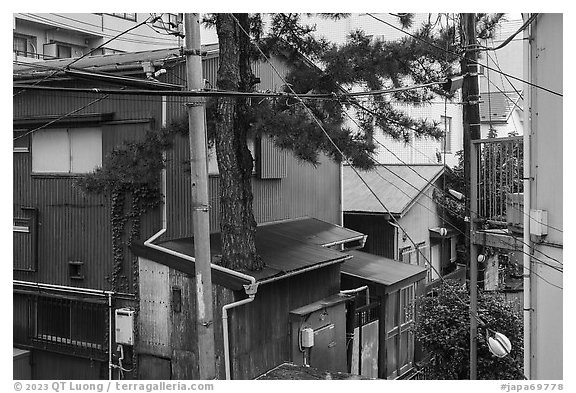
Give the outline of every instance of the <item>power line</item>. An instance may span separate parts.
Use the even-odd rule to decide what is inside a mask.
[[[284,92],[242,92],[238,91],[206,90],[207,89],[193,91],[181,90],[153,90],[135,89],[127,90],[104,88],[79,88],[48,86],[38,86],[38,84],[52,76],[56,73],[65,70],[69,65],[58,69],[53,73],[32,85],[15,83],[13,88],[60,91],[67,91],[74,92],[118,94],[127,95],[125,94],[140,95],[144,94],[153,95],[180,96],[199,97],[219,96],[232,97],[236,96],[240,97],[271,98],[295,98],[295,93],[292,94]],[[312,98],[336,100],[343,97],[349,97],[370,96],[388,94],[403,91],[418,89],[427,87],[431,85],[440,84],[445,82],[433,82],[421,85],[409,86],[401,88],[395,88],[384,90],[379,90],[351,93],[316,93],[302,94],[301,98]]]
[[[32,14],[23,14],[29,18],[30,18],[36,22],[47,24],[54,24],[60,27],[80,31],[84,33],[91,34],[99,34],[105,37],[113,37],[113,34],[101,33],[96,33],[92,31],[86,29],[61,22],[57,22],[47,18],[38,15]],[[121,41],[139,44],[156,45],[166,45],[166,43],[151,42],[149,39],[153,37],[147,37],[148,40],[142,40],[126,38],[120,38],[119,41]],[[166,40],[166,38],[152,38],[155,39],[161,40]],[[108,29],[112,31],[120,32],[120,30],[112,29]],[[90,24],[99,28],[103,27]],[[133,33],[129,34],[141,36],[140,35]],[[87,23],[85,22],[75,21],[81,23]],[[142,35],[142,37],[146,37],[146,36]]]
[[[101,97],[85,105],[66,114],[59,117],[43,125],[29,131],[23,134],[13,138],[14,141],[29,135],[35,132],[47,127],[52,124],[70,116],[94,104],[107,98],[110,95],[106,95],[106,96]]]
[[[504,47],[514,39],[518,34],[526,29],[536,18],[539,14],[535,13],[514,33],[505,40],[499,45],[495,47],[481,47],[481,50],[488,51],[495,51]]]
[[[376,139],[374,139],[377,143],[388,151],[399,161],[422,179],[428,183],[430,181],[425,178],[417,171],[411,166],[406,163],[399,157]],[[533,247],[525,243],[521,240],[517,240],[521,243],[528,246],[533,251],[538,251],[546,257],[556,262],[561,265],[564,265],[560,261]],[[560,272],[562,272],[562,270],[554,266],[549,264],[533,255],[530,254],[526,254],[540,263]],[[419,189],[397,174],[385,167],[383,167],[401,180],[418,191]],[[446,191],[439,189],[436,185],[432,184],[430,185],[446,196]],[[344,113],[348,116],[358,127],[360,127],[356,120],[351,117],[347,112]],[[441,204],[441,206],[448,210],[457,215],[457,213],[450,209],[446,206]],[[470,239],[467,235],[463,233],[463,235],[468,237]],[[468,208],[469,211],[473,211],[472,210]],[[431,198],[430,199],[438,203]],[[523,253],[525,251],[520,251]]]
[[[55,70],[50,74],[33,84],[35,86],[50,78],[60,71],[67,69],[74,64],[83,58],[87,56],[95,51],[123,35],[137,28],[142,25],[148,23],[150,17],[142,22],[137,24],[133,26],[113,37],[107,41],[94,48],[85,54],[73,60],[59,70]],[[15,96],[22,93],[25,89],[13,95]],[[150,21],[154,22],[155,18]]]
[[[325,129],[320,121],[313,112],[304,102],[292,88],[288,83],[287,86],[292,92],[319,127],[330,142],[345,161],[349,163],[348,159],[336,144]],[[371,192],[381,205],[387,210],[388,214],[395,222],[398,227],[403,230],[407,237],[416,249],[416,244],[399,223],[373,190],[372,190],[359,173],[353,166],[350,166],[356,174]],[[253,41],[248,32],[247,33],[234,15],[230,14],[240,28],[250,41]],[[428,264],[439,276],[443,283],[447,283],[445,280],[425,256],[422,255]],[[484,322],[479,317],[479,316],[470,312],[473,318],[477,320],[480,326],[485,326]],[[276,74],[286,83],[286,82],[282,76],[270,61],[268,62]],[[456,292],[453,292],[457,299],[466,307],[470,310],[470,306],[459,297]],[[268,59],[257,43],[254,44],[264,58]]]
[[[428,45],[450,54],[455,55],[462,59],[463,55],[460,53],[454,52],[443,48],[406,31],[391,24],[368,13],[366,14],[377,20],[407,35]],[[552,90],[522,79],[506,73],[487,66],[484,66],[488,69],[527,84],[533,87],[546,91],[550,93],[558,96],[563,97],[563,94],[556,92]],[[469,62],[479,65],[483,66],[483,64],[469,58]]]
[[[60,14],[54,13],[50,13],[53,15],[65,19],[81,24],[98,28],[98,29],[102,29],[102,26],[68,17]],[[149,40],[150,38],[158,40],[161,40],[169,42],[174,42],[174,39],[170,39],[162,37],[151,37],[143,34],[133,33],[129,33],[130,35],[145,38]],[[115,28],[106,27],[106,31],[107,30],[114,32],[121,32],[121,30],[113,29]],[[134,41],[137,42],[147,43],[150,41]],[[107,36],[112,36],[111,34]],[[38,16],[33,14],[31,15]]]

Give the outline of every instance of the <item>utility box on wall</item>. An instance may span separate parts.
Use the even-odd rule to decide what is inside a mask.
[[[347,295],[337,294],[299,308],[290,312],[291,346],[291,360],[294,364],[311,366],[321,370],[336,372],[347,372],[346,345],[345,337],[346,331],[346,314],[345,302],[352,298]]]
[[[115,309],[116,344],[134,345],[134,310],[126,308]]]

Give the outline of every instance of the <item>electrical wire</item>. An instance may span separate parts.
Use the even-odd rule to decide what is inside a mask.
[[[428,45],[450,54],[458,56],[459,58],[463,58],[463,54],[451,51],[446,51],[445,49],[404,30],[393,25],[369,13],[366,14],[377,20],[407,35]],[[486,67],[488,69],[506,76],[510,78],[514,79],[536,88],[546,91],[550,93],[558,96],[563,97],[563,94],[533,83],[495,69],[490,67]],[[476,61],[471,59],[467,59],[468,61],[477,65],[484,65]]]
[[[100,35],[105,38],[113,37],[114,35],[100,32],[96,33],[95,32],[62,22],[56,22],[50,19],[34,14],[22,14],[37,23],[56,25],[56,27],[75,30],[83,33],[90,34],[96,34]],[[166,45],[166,43],[156,42],[150,41],[150,38],[160,40],[168,40],[164,38],[147,37],[149,40],[143,40],[133,39],[124,37],[117,39],[120,41],[138,44],[155,45]],[[117,32],[120,32],[120,30],[112,29],[106,29]],[[96,26],[101,30],[102,26]],[[136,33],[128,33],[133,35]],[[143,38],[147,36],[142,35]],[[84,22],[76,21],[82,23]]]
[[[526,29],[536,18],[539,14],[535,13],[514,33],[505,40],[499,45],[495,47],[479,47],[484,51],[495,51],[504,47],[510,43],[518,34]]]
[[[108,40],[79,57],[74,59],[65,66],[59,70],[62,71],[69,68],[74,64],[92,53],[98,49],[103,47],[114,40],[127,33],[149,22],[154,22],[154,19],[149,20],[149,18],[135,25],[122,32]],[[33,84],[34,87],[57,74],[60,71],[56,70],[50,74]],[[22,93],[26,89],[20,91],[13,95],[13,97],[17,95]]]
[[[291,86],[287,84],[288,89],[290,89],[300,103],[319,127],[338,153],[341,155],[343,160],[349,164],[349,160],[332,139],[320,121],[309,107],[299,97],[297,93],[293,90]],[[403,228],[374,191],[369,186],[364,179],[354,167],[350,165],[352,169],[373,195],[400,229],[403,230],[407,237],[416,249],[416,244]],[[241,31],[247,36],[250,41],[254,42],[256,48],[267,61],[273,70],[278,76],[282,80],[286,83],[285,79],[268,59],[257,43],[253,40],[233,14],[229,14],[233,18]],[[422,255],[425,260],[432,269],[434,269],[444,284],[446,284],[446,281],[437,270],[424,255]],[[480,319],[478,315],[469,311],[470,315],[478,321],[479,326],[484,327],[485,323]],[[462,304],[470,310],[470,306],[459,297],[455,291],[453,293]],[[448,285],[447,287],[451,289]]]
[[[145,38],[148,40],[140,41],[135,41],[135,43],[148,43],[150,39],[162,40],[168,42],[174,42],[174,39],[170,39],[162,37],[151,37],[143,34],[133,33],[129,33],[129,35]],[[81,24],[98,28],[98,29],[102,29],[102,26],[68,17],[60,14],[54,13],[50,14],[64,19],[65,19]],[[113,32],[120,32],[122,31],[117,29],[106,27],[106,30]],[[101,35],[101,32],[96,33]],[[111,34],[106,36],[112,36]]]
[[[374,139],[375,142],[384,148],[394,156],[399,161],[426,182],[429,183],[429,180],[424,177],[411,166],[403,161],[403,160],[390,150],[383,144],[376,139]],[[561,273],[563,272],[563,270],[553,265],[551,265],[531,254],[526,254],[523,250],[519,251],[540,263],[553,269]],[[531,251],[536,251],[542,254],[546,257],[554,261],[563,266],[562,262],[531,246],[518,239],[519,242],[530,247]],[[421,191],[417,187],[410,183],[404,178],[395,173],[385,166],[384,168],[417,191]],[[440,204],[441,206],[454,214],[458,215],[459,214],[448,207],[442,204],[425,194],[425,196],[432,200],[432,201]],[[446,191],[439,189],[435,184],[431,184],[432,187],[446,196]],[[357,127],[360,127],[356,120],[349,115],[346,111],[344,111],[351,121],[355,123]],[[470,237],[451,224],[458,232],[460,232],[470,240]],[[378,164],[378,161],[373,160]],[[381,175],[377,172],[379,177]],[[472,210],[468,208],[468,210]]]

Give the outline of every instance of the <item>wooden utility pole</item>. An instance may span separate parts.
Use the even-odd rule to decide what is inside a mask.
[[[193,98],[187,105],[188,109],[192,196],[192,213],[194,237],[196,284],[196,316],[199,374],[200,379],[206,380],[215,378],[216,374],[215,365],[215,353],[212,300],[211,263],[209,230],[208,183],[207,158],[206,152],[207,148],[205,124],[205,106],[204,97]],[[188,89],[192,91],[203,88],[202,67],[199,14],[184,14],[186,68]]]
[[[478,56],[476,38],[476,14],[471,13],[467,14],[461,14],[462,32],[464,36],[462,40],[465,46],[465,56],[461,63],[461,70],[464,77],[464,82],[462,91],[463,107],[463,138],[466,209],[469,213],[466,231],[469,235],[466,244],[469,251],[470,265],[470,380],[477,380],[477,337],[478,333],[477,312],[477,296],[478,292],[477,283],[478,279],[477,254],[476,246],[472,243],[477,208],[476,193],[476,181],[472,181],[476,176],[477,164],[475,158],[473,140],[480,139],[479,89],[478,85],[477,62]]]

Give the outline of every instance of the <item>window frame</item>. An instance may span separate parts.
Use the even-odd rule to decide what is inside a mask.
[[[34,140],[39,136],[36,132],[31,134],[29,145],[30,146],[29,151],[31,154],[31,174],[35,176],[51,175],[60,176],[77,176],[92,172],[97,168],[102,166],[104,156],[103,145],[103,131],[101,126],[82,126],[80,127],[68,127],[48,128],[37,131],[40,132],[55,132],[65,130],[67,137],[67,146],[64,148],[67,150],[68,166],[68,171],[55,170],[51,168],[47,170],[40,170],[34,165],[44,165],[42,164],[35,164]],[[91,170],[81,171],[73,171],[73,157],[74,159],[73,140],[75,131],[79,133],[83,131],[80,130],[97,130],[99,134],[95,137],[99,139],[100,152],[99,153],[99,160],[93,164]],[[36,145],[36,151],[40,148]]]
[[[104,13],[107,15],[115,17],[121,19],[130,21],[137,22],[137,13]],[[133,17],[129,16],[127,15],[133,15]]]
[[[452,153],[453,148],[452,143],[452,135],[453,129],[452,120],[453,120],[452,116],[448,116],[440,115],[440,125],[444,132],[444,137],[441,143],[442,143],[441,148],[441,152],[446,153]]]

